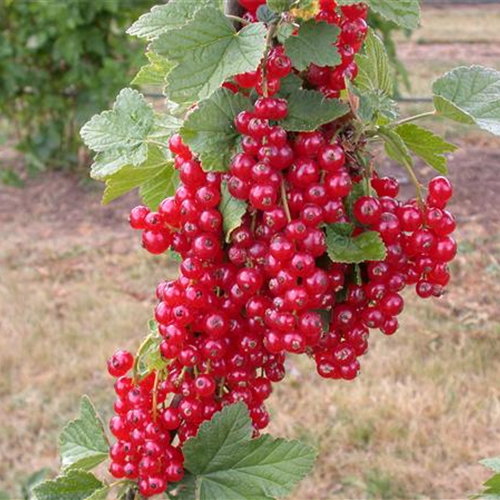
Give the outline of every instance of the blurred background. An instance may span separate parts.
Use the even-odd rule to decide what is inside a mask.
[[[77,131],[93,114],[108,107],[144,61],[144,46],[123,33],[133,20],[157,1],[141,0],[0,0],[0,499],[29,497],[29,482],[57,470],[57,436],[62,425],[76,414],[80,395],[88,393],[107,417],[112,411],[112,380],[106,375],[105,360],[118,347],[135,350],[153,311],[155,283],[176,273],[174,263],[143,253],[136,235],[128,229],[127,214],[137,200],[132,193],[106,207],[100,206],[101,187],[87,178],[89,158],[80,143]],[[499,190],[500,140],[470,128],[434,120],[426,123],[461,148],[450,160],[450,175],[458,193],[452,207],[459,221],[460,254],[454,266],[454,282],[444,299],[421,303],[407,294],[408,306],[399,332],[393,339],[374,335],[372,349],[363,361],[362,376],[353,383],[320,381],[307,361],[290,360],[288,377],[271,398],[272,433],[301,439],[320,448],[319,465],[292,498],[299,499],[460,499],[478,491],[488,474],[477,460],[500,454],[500,307],[500,223]],[[392,51],[391,39],[396,40],[400,107],[403,115],[428,110],[432,80],[454,66],[475,63],[500,69],[500,5],[498,0],[483,1],[424,1],[422,29],[404,34],[378,19],[372,19]],[[381,160],[380,171],[397,176],[411,197],[410,183],[392,163]],[[431,170],[419,164],[421,179],[432,177]]]

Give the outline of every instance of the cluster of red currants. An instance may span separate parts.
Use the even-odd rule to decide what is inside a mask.
[[[135,363],[132,354],[120,350],[109,360],[108,372],[116,378],[115,414],[109,426],[117,441],[112,447],[110,471],[114,477],[137,480],[140,493],[147,497],[164,492],[169,483],[180,481],[184,475],[182,444],[197,433],[200,425],[227,404],[243,401],[248,407],[256,435],[270,423],[265,403],[272,391],[272,384],[284,379],[286,354],[305,354],[313,360],[321,377],[353,380],[360,370],[359,358],[367,352],[370,329],[380,329],[385,335],[395,334],[404,304],[401,292],[407,285],[415,285],[419,297],[440,296],[451,277],[447,266],[456,254],[456,244],[451,235],[455,228],[454,217],[445,209],[453,193],[447,178],[438,177],[429,182],[427,199],[400,202],[398,181],[366,170],[352,151],[352,143],[330,125],[313,132],[289,133],[279,123],[288,116],[288,101],[277,96],[283,79],[295,69],[281,46],[273,46],[258,71],[237,75],[229,85],[233,91],[247,93],[254,88],[259,96],[252,110],[239,113],[234,124],[241,137],[241,151],[233,157],[227,174],[204,172],[201,163],[177,134],[169,140],[180,182],[174,195],[165,199],[155,213],[142,205],[131,210],[130,226],[142,232],[143,247],[155,255],[171,249],[181,256],[179,278],[158,284],[155,316],[161,341],[158,347],[164,366],[143,378],[128,375]],[[309,67],[305,84],[321,89],[328,97],[336,97],[347,79],[356,75],[354,56],[366,35],[366,8],[359,5],[337,8],[334,2],[321,0],[318,20],[338,24],[342,31],[338,44],[343,60],[338,68]],[[327,228],[337,224],[349,228],[352,239],[370,230],[379,234],[387,250],[385,260],[350,264],[332,262],[327,253]],[[224,182],[231,196],[248,204],[240,225],[226,235],[220,206]],[[240,0],[251,20],[262,0]]]
[[[340,97],[340,92],[346,88],[346,81],[354,80],[359,72],[354,56],[360,51],[368,30],[367,20],[368,8],[365,4],[355,4],[339,8],[334,0],[319,0],[319,10],[316,16],[318,22],[322,21],[340,27],[340,32],[336,45],[341,60],[340,64],[334,67],[322,67],[312,63],[308,70],[306,78],[311,87],[322,91],[327,97],[336,98]],[[244,88],[255,87],[262,96],[262,73],[259,71],[255,73],[247,73],[236,78],[236,83]],[[291,71],[291,65],[285,56],[282,74],[279,68],[277,74],[273,74],[273,68],[269,68],[268,89],[268,96],[272,95],[279,90],[278,78],[285,76]],[[246,12],[243,17],[249,22],[257,22],[257,9],[266,3],[266,0],[238,0]],[[278,65],[283,62],[279,60]]]

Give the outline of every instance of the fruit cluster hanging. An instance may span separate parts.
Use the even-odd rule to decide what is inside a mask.
[[[258,71],[238,75],[223,85],[234,93],[256,94],[253,110],[239,113],[234,124],[241,137],[241,149],[232,159],[227,173],[205,172],[199,159],[176,133],[169,141],[180,181],[174,196],[165,199],[155,213],[142,205],[131,210],[130,226],[142,232],[143,247],[155,255],[172,250],[181,256],[180,277],[158,284],[155,317],[161,341],[158,354],[163,364],[143,378],[128,375],[138,361],[127,351],[119,351],[109,360],[109,373],[116,378],[115,414],[109,426],[117,440],[110,449],[112,476],[137,480],[140,494],[153,497],[184,477],[182,444],[197,433],[199,426],[225,405],[241,401],[247,404],[256,435],[270,423],[265,405],[274,384],[284,379],[286,356],[300,354],[312,359],[321,378],[352,380],[360,373],[360,358],[368,351],[370,330],[379,330],[386,335],[394,335],[404,304],[402,290],[413,285],[421,298],[440,297],[450,278],[448,264],[456,255],[456,244],[451,236],[456,221],[446,208],[453,191],[447,179],[439,176],[430,182],[427,196],[401,201],[397,180],[379,176],[362,140],[349,128],[349,116],[310,132],[292,133],[279,126],[290,110],[287,100],[277,96],[284,78],[294,74],[302,79],[305,88],[321,90],[326,99],[336,98],[357,75],[356,53],[360,51],[367,32],[367,8],[361,4],[338,8],[333,0],[320,0],[316,20],[339,26],[341,33],[336,43],[342,62],[336,67],[309,66],[307,71],[297,72],[280,44],[273,40]],[[362,238],[366,232],[376,233],[385,246],[384,259],[352,264],[332,261],[327,249],[327,226],[336,225],[339,237]],[[240,226],[225,235],[224,215],[219,210],[224,189],[234,198],[248,204]],[[257,22],[256,11],[266,0],[240,0],[246,22]]]

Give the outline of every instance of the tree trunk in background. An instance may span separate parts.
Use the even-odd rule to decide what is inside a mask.
[[[236,15],[240,16],[243,12],[243,10],[239,4],[238,0],[224,0],[225,11],[227,14]]]

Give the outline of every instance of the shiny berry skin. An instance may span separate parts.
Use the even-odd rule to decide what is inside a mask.
[[[164,253],[170,246],[172,239],[170,235],[164,232],[149,231],[145,231],[142,235],[142,243],[144,248],[150,253],[157,255]]]
[[[366,225],[370,225],[375,224],[380,221],[382,213],[382,208],[380,202],[376,198],[369,196],[363,196],[358,199],[354,204],[353,211],[356,218],[361,224]]]
[[[142,206],[138,206],[132,209],[130,213],[129,220],[130,225],[133,229],[140,230],[146,229],[146,221],[145,223],[146,218],[150,212],[149,208]]]
[[[134,357],[129,351],[119,350],[109,359],[107,365],[109,374],[114,377],[118,378],[124,376],[132,368],[134,361]]]
[[[447,178],[442,176],[440,176],[431,180],[429,184],[429,193],[430,197],[442,203],[446,203],[450,200],[453,195],[453,189],[451,184]]]

